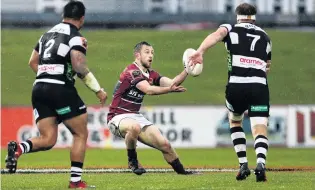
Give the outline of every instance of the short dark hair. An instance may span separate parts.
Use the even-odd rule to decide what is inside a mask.
[[[256,15],[257,11],[256,7],[253,5],[247,3],[243,3],[239,5],[238,5],[235,11],[236,14],[239,15]]]
[[[137,43],[134,48],[134,53],[140,52],[141,49],[143,45],[150,46],[151,46],[148,42],[144,41]]]
[[[68,18],[72,19],[77,20],[81,19],[82,16],[85,16],[85,9],[86,9],[84,5],[81,1],[71,0],[71,1],[67,3],[64,7],[63,12],[63,18]]]

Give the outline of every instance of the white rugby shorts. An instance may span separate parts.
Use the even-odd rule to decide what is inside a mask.
[[[116,116],[115,116],[108,122],[108,126],[112,134],[114,134],[116,136],[121,137],[123,138],[119,130],[119,125],[122,120],[126,118],[130,118],[136,120],[142,128],[148,126],[153,125],[153,123],[146,119],[142,114],[128,113],[126,114],[120,114]]]

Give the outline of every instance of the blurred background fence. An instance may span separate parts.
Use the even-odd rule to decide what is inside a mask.
[[[293,26],[306,25],[310,25],[315,23],[315,0],[222,0],[83,0],[87,8],[86,24],[91,26],[95,25],[110,28],[134,24],[135,26],[140,25],[147,25],[153,27],[159,24],[165,23],[190,22],[214,22],[218,23],[227,22],[234,22],[235,18],[234,11],[237,5],[242,2],[248,2],[257,6],[258,10],[258,19],[260,24],[271,26],[280,25],[289,25]],[[62,12],[62,8],[68,0],[2,0],[2,26],[43,26],[53,24],[59,19]]]

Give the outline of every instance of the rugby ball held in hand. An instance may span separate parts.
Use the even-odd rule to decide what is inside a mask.
[[[198,63],[194,65],[189,66],[189,60],[188,60],[190,56],[196,52],[196,50],[191,48],[187,49],[186,49],[183,55],[183,64],[186,71],[189,75],[194,76],[194,77],[199,75],[201,74],[203,69],[203,65],[202,63]]]

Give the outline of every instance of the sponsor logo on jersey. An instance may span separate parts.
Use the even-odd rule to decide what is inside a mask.
[[[132,75],[135,79],[136,77],[141,75],[141,72],[138,70],[134,70],[133,72],[132,70]]]
[[[240,57],[240,63],[245,64],[250,64],[259,65],[263,65],[264,63],[262,61],[255,59],[248,58]]]
[[[144,95],[139,93],[136,91],[132,89],[128,92],[128,96],[131,97],[133,97],[143,99],[144,97]]]
[[[264,71],[265,71],[267,63],[265,61],[258,58],[253,57],[249,57],[240,55],[233,55],[233,57],[232,66],[244,68],[251,68],[258,69]]]
[[[47,64],[43,65],[39,65],[38,67],[38,71],[37,75],[39,75],[43,73],[47,73],[49,74],[56,75],[63,74],[64,70],[64,65],[58,64]]]

